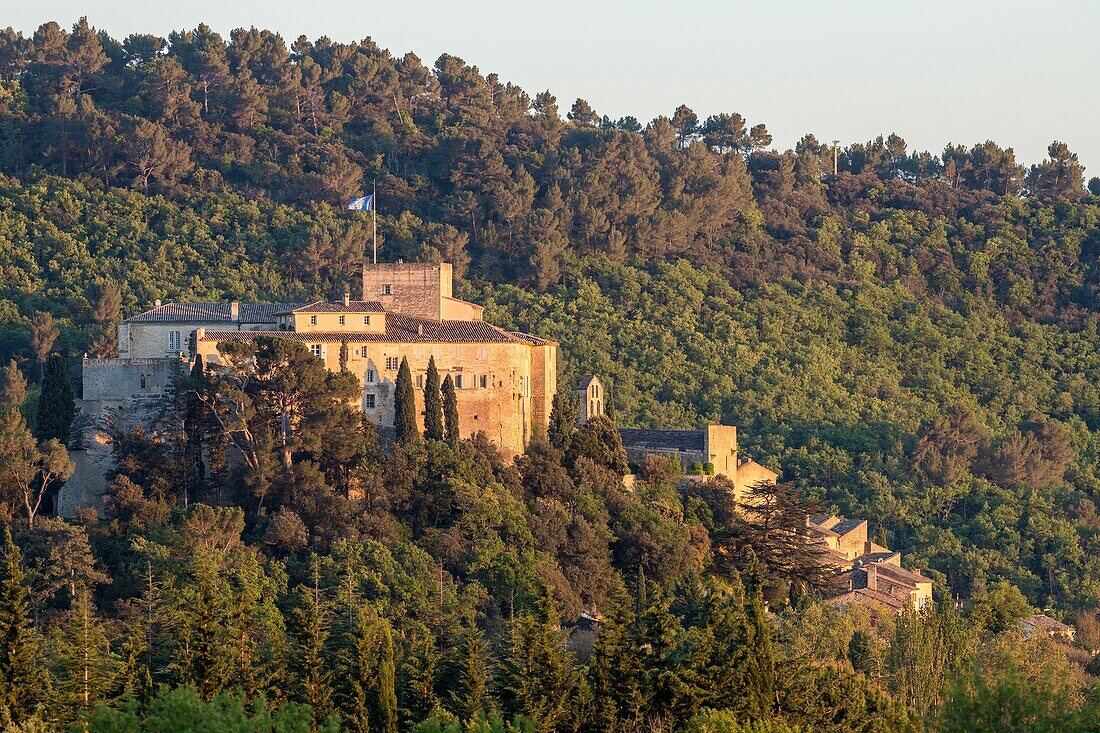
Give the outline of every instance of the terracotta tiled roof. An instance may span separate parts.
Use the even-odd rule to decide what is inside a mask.
[[[911,585],[915,585],[923,583],[931,583],[931,579],[908,570],[898,565],[883,562],[876,564],[876,573],[885,576],[890,579],[903,584]]]
[[[856,558],[853,562],[854,566],[860,568],[873,564],[877,564],[881,565],[890,564],[894,566],[892,561],[900,555],[896,552],[888,550],[881,552],[865,553]]]
[[[1074,631],[1073,627],[1058,621],[1044,614],[1037,614],[1025,618],[1024,622],[1033,627],[1064,634],[1068,634]]]
[[[204,341],[251,341],[263,335],[294,341],[312,343],[367,342],[402,343],[531,343],[502,329],[482,321],[437,321],[410,317],[395,313],[387,313],[385,333],[351,332],[238,331],[225,331],[209,330],[205,332]]]
[[[212,303],[207,301],[197,303],[167,303],[126,319],[126,323],[161,322],[195,323],[208,322],[276,323],[276,313],[288,311],[301,305],[293,303],[239,303],[238,319],[231,319],[231,304],[227,302]]]
[[[532,335],[516,331],[511,331],[510,334],[519,339],[536,346],[556,344],[556,342]]]
[[[384,313],[383,305],[376,301],[351,301],[346,306],[342,302],[336,303],[324,301],[317,301],[280,312],[279,315],[286,315],[292,313]]]
[[[704,450],[705,431],[699,430],[659,430],[637,429],[620,429],[620,434],[624,447],[642,450],[648,449],[657,450],[672,450],[686,452],[700,452]]]
[[[843,536],[856,529],[867,520],[853,519],[842,519],[832,526],[831,530],[837,534]]]

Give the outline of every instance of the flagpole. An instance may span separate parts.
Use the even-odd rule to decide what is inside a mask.
[[[372,197],[371,201],[373,228],[373,263],[377,265],[377,209],[376,186],[376,182],[372,182]]]

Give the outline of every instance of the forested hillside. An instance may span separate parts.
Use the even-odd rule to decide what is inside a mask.
[[[850,145],[835,152],[807,134],[791,151],[774,150],[766,126],[731,112],[700,119],[686,105],[647,123],[602,117],[583,100],[561,105],[549,91],[533,95],[446,54],[429,67],[412,54],[397,58],[368,40],[352,45],[238,29],[225,39],[209,28],[116,40],[82,22],[69,31],[48,22],[29,37],[0,31],[0,357],[37,383],[49,353],[111,355],[114,323],[157,299],[299,300],[340,294],[353,282],[370,236],[370,216],[342,210],[344,199],[378,188],[381,257],[453,261],[462,295],[487,305],[486,319],[560,341],[568,379],[596,371],[613,385],[614,417],[621,426],[688,427],[716,420],[740,426],[743,449],[826,506],[871,519],[873,532],[935,578],[943,611],[884,630],[831,611],[799,593],[766,589],[781,618],[773,650],[760,651],[762,574],[753,563],[721,560],[746,540],[728,537],[716,496],[676,493],[674,476],[647,466],[635,496],[616,489],[599,435],[535,452],[509,468],[484,445],[420,446],[384,459],[368,427],[353,443],[329,448],[305,441],[292,469],[183,482],[166,461],[191,438],[122,435],[108,516],[27,527],[17,501],[5,505],[30,569],[32,624],[8,626],[39,635],[55,690],[39,696],[55,720],[71,721],[82,706],[67,629],[100,611],[95,632],[113,640],[92,699],[152,698],[155,683],[195,685],[202,701],[233,688],[277,702],[312,703],[311,720],[333,711],[375,729],[499,708],[532,715],[540,730],[636,730],[643,720],[672,728],[694,715],[700,731],[727,730],[714,707],[743,722],[771,717],[807,727],[882,730],[934,723],[941,702],[978,717],[982,695],[1010,695],[1021,685],[1047,691],[1048,714],[1076,715],[1088,677],[1057,654],[1020,649],[1007,639],[1028,604],[1077,621],[1096,651],[1100,565],[1100,178],[1088,183],[1074,153],[1055,141],[1047,159],[1027,167],[994,141],[914,152],[896,135]],[[554,619],[572,622],[585,607],[615,617],[591,661],[555,655]],[[51,567],[63,547],[81,547],[80,582],[62,581]],[[355,461],[369,501],[350,501],[340,461]],[[257,638],[210,637],[192,647],[213,619]],[[352,651],[377,658],[387,673],[354,668]],[[318,397],[319,425],[348,419]],[[964,620],[946,608],[955,597],[975,600]],[[11,545],[4,593],[16,597]],[[337,681],[310,676],[326,665],[341,672]],[[235,648],[234,666],[204,668]],[[736,649],[735,659],[706,656],[710,649]],[[35,708],[9,696],[8,710]]]

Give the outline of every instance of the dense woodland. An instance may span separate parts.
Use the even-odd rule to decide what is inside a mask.
[[[700,118],[686,105],[645,124],[525,91],[446,54],[429,67],[413,54],[395,57],[369,40],[347,44],[238,29],[225,38],[209,28],[117,40],[82,21],[69,30],[47,22],[31,36],[0,30],[0,367],[0,482],[5,539],[0,570],[0,715],[11,729],[489,731],[1097,730],[1100,629],[1100,186],[1061,142],[1030,167],[993,141],[913,152],[897,134],[853,144],[835,152],[808,134],[791,151],[774,150],[766,126],[732,112]],[[426,437],[406,425],[391,447],[347,405],[348,374],[329,375],[293,344],[259,343],[260,379],[244,379],[241,369],[182,373],[154,428],[112,431],[115,461],[105,509],[64,520],[51,515],[53,494],[70,473],[81,356],[113,355],[115,324],[159,299],[307,300],[353,288],[372,222],[341,203],[377,185],[382,257],[453,261],[462,295],[487,305],[487,319],[560,341],[565,383],[594,371],[612,385],[612,417],[573,431],[568,400],[558,400],[552,429],[513,464],[482,440],[453,439],[444,381]],[[799,546],[799,514],[817,506],[871,519],[873,534],[936,579],[936,608],[889,618],[833,610]],[[691,427],[715,420],[739,426],[744,452],[781,472],[773,533],[741,518],[720,479],[680,490],[677,469],[655,459],[633,467],[638,489],[624,491],[618,426]],[[1020,639],[1017,619],[1038,609],[1078,625],[1077,647]]]

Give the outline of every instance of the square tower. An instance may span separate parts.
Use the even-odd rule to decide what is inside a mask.
[[[365,263],[363,267],[363,299],[380,302],[386,311],[437,321],[446,320],[481,320],[483,307],[454,298],[452,294],[453,271],[450,263],[398,263]]]

